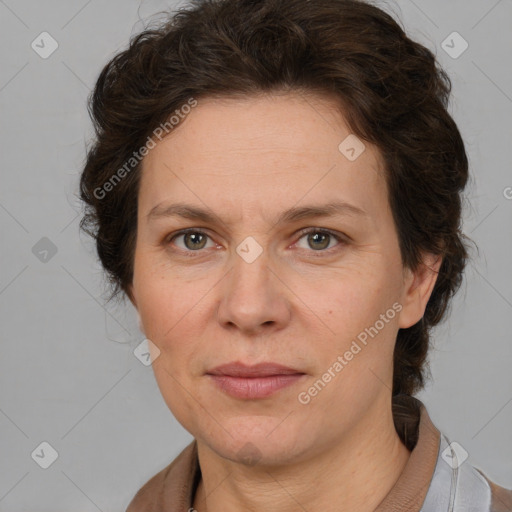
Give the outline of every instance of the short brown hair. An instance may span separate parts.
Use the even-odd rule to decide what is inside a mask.
[[[138,163],[101,198],[97,192],[132,156],[158,126],[191,98],[245,96],[268,92],[289,91],[323,94],[338,101],[352,134],[375,145],[383,156],[389,201],[398,235],[403,265],[415,271],[420,264],[422,251],[442,255],[443,261],[423,318],[416,325],[398,331],[394,356],[393,395],[412,395],[424,386],[430,331],[444,316],[451,299],[460,286],[468,254],[461,228],[462,192],[468,179],[468,162],[463,141],[455,122],[447,111],[452,83],[430,50],[409,38],[391,16],[370,3],[358,0],[205,0],[181,9],[158,27],[146,30],[132,38],[128,48],[115,56],[102,70],[90,99],[89,107],[97,135],[88,152],[80,183],[81,198],[87,207],[79,227],[95,238],[98,255],[112,286],[111,300],[122,291],[128,295],[132,280],[137,221],[137,201],[141,167]]]

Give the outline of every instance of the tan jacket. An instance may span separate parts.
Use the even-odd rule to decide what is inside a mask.
[[[374,512],[512,512],[512,491],[499,486],[490,481],[482,472],[469,464],[465,459],[466,453],[455,443],[451,443],[432,423],[423,404],[419,400],[420,416],[416,442],[405,468],[391,490]],[[197,445],[195,439],[178,456],[173,462],[150,479],[136,494],[125,512],[193,512],[192,506],[196,489],[201,477],[197,453]]]

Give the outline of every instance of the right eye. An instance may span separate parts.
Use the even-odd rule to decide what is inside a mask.
[[[197,229],[190,228],[188,229],[179,231],[173,235],[168,239],[167,244],[171,244],[181,237],[183,240],[183,247],[176,244],[183,252],[197,252],[202,249],[206,248],[206,243],[208,236],[206,233]]]

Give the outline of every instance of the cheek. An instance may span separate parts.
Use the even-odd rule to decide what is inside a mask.
[[[203,330],[198,313],[200,306],[198,302],[200,298],[191,293],[181,291],[175,286],[176,280],[164,279],[148,275],[145,281],[138,281],[144,285],[139,290],[139,308],[141,317],[144,324],[146,337],[152,341],[158,348],[159,354],[152,364],[154,375],[161,394],[167,405],[180,423],[188,418],[193,408],[190,395],[195,389],[194,377],[200,370],[197,361],[201,361],[201,346],[199,341]]]
[[[357,335],[359,331],[378,320],[380,314],[392,305],[395,295],[386,284],[381,281],[374,274],[362,275],[347,275],[335,277],[323,283],[318,292],[314,295],[309,291],[310,303],[315,304],[315,308],[326,322],[337,335],[345,337]]]
[[[369,376],[370,368],[378,375],[386,375],[392,365],[392,356],[397,330],[398,313],[397,292],[393,285],[393,276],[377,270],[377,266],[365,273],[347,274],[336,279],[324,282],[320,292],[311,297],[311,303],[316,305],[315,312],[329,328],[325,337],[319,337],[317,353],[322,364],[321,372],[328,370],[340,355],[342,359],[343,370],[338,373],[337,382],[354,383]]]
[[[186,327],[193,327],[189,320],[189,316],[194,314],[194,310],[198,308],[201,298],[204,294],[200,281],[187,281],[171,269],[163,269],[153,264],[147,258],[145,262],[141,257],[138,267],[135,267],[134,284],[134,289],[137,299],[137,306],[145,327],[147,336],[158,345],[167,344],[167,340],[176,337],[176,333]]]
[[[154,273],[139,274],[137,294],[137,302],[146,337],[156,345],[160,352],[153,365],[157,381],[166,400],[170,400],[172,396],[182,396],[183,390],[180,384],[184,385],[203,371],[204,347],[201,342],[204,338],[206,323],[213,313],[205,310],[208,305],[206,294],[208,290],[206,283],[195,281],[186,281],[173,273],[166,276],[153,272]]]
[[[160,356],[152,365],[155,378],[157,384],[161,395],[170,411],[176,419],[185,429],[189,430],[191,425],[192,420],[197,414],[196,408],[200,398],[197,394],[195,388],[186,379],[186,371],[183,375],[178,372],[181,365],[176,361],[172,364],[168,357]]]

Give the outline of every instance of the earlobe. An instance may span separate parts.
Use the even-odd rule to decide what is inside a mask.
[[[142,325],[142,321],[140,317],[139,309],[137,306],[137,301],[135,300],[135,296],[133,293],[133,284],[129,284],[126,290],[126,294],[130,300],[130,301],[135,309],[135,314],[137,317],[137,325],[139,326],[139,330],[142,334],[146,334],[144,332],[144,328]]]
[[[136,314],[137,318],[138,327],[141,333],[145,335],[145,332],[142,323],[140,314],[138,310],[136,310]]]
[[[423,261],[414,272],[407,268],[404,284],[403,308],[400,314],[399,325],[400,328],[408,328],[417,323],[423,316],[429,299],[431,295],[438,277],[442,262],[442,255],[428,254],[424,256]]]
[[[135,297],[133,293],[133,284],[129,284],[126,290],[126,294],[134,307],[137,320],[138,327],[141,332],[141,333],[145,334],[142,323],[140,313],[139,313]]]
[[[138,309],[137,306],[135,298],[133,292],[133,285],[131,284],[127,286],[126,293],[126,294],[135,309]]]

